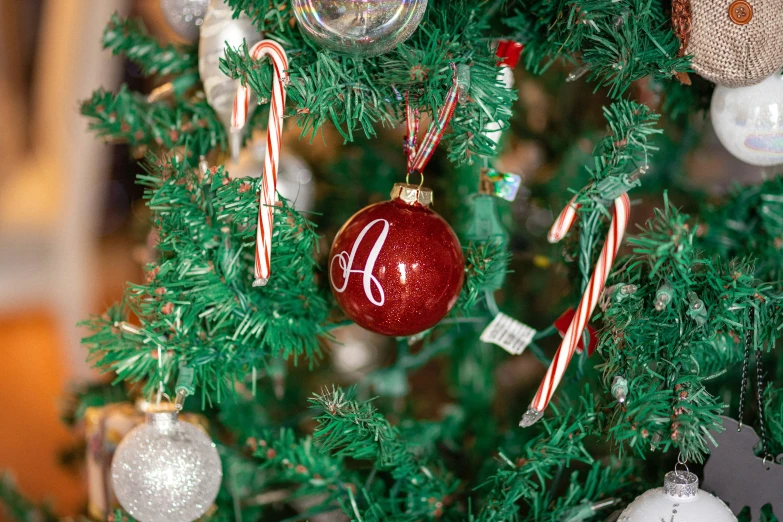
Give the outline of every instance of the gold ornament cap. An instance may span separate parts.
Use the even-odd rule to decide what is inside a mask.
[[[433,201],[433,193],[431,189],[417,185],[402,183],[395,183],[391,192],[391,199],[400,199],[409,205],[413,205],[417,203],[427,208]]]

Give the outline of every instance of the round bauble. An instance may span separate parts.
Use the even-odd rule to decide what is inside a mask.
[[[410,37],[418,26],[427,7],[427,0],[292,0],[293,10],[301,31],[316,43],[327,49],[338,52],[367,57],[386,53]]]
[[[453,307],[461,290],[464,274],[464,260],[460,244],[454,232],[445,220],[429,208],[433,192],[414,185],[396,184],[392,192],[392,200],[371,205],[352,216],[336,235],[329,257],[329,275],[331,287],[337,302],[350,319],[363,328],[388,336],[410,336],[435,326]]]
[[[262,39],[249,17],[243,13],[236,18],[233,17],[233,9],[223,0],[212,0],[206,12],[200,32],[199,45],[199,71],[205,94],[208,102],[226,128],[230,126],[234,100],[238,83],[220,71],[220,59],[224,57],[226,46],[233,48],[240,48],[246,41],[248,48]]]
[[[714,129],[723,146],[733,155],[746,163],[759,166],[770,166],[783,164],[783,75],[775,74],[762,82],[748,87],[731,88],[720,86],[716,87],[712,98],[710,114]]]
[[[121,505],[132,517],[142,522],[189,522],[198,518],[206,512],[216,498],[222,478],[221,462],[214,444],[206,434],[196,426],[178,420],[176,411],[147,413],[146,423],[135,428],[120,442],[114,455],[111,469],[114,494]]]
[[[164,18],[173,31],[187,41],[192,43],[197,41],[199,37],[199,28],[203,24],[205,13],[211,0],[160,0],[161,10]]]
[[[681,520],[691,522],[736,522],[736,518],[730,509],[717,497],[700,489],[696,475],[687,471],[673,471],[666,474],[663,488],[657,488],[649,490],[638,497],[621,513],[618,522],[659,522],[663,520]]]

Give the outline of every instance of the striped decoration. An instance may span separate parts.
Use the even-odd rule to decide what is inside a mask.
[[[261,187],[258,223],[256,236],[255,277],[253,286],[263,286],[267,283],[271,273],[271,243],[274,221],[274,207],[277,202],[277,177],[282,135],[284,110],[286,99],[285,85],[288,81],[288,62],[286,54],[281,45],[271,40],[261,40],[250,49],[250,56],[258,61],[266,55],[271,59],[274,70],[267,138]],[[231,134],[240,134],[248,119],[250,99],[249,87],[239,84],[234,102],[231,124]]]
[[[597,304],[605,285],[628,223],[630,212],[630,202],[626,193],[614,200],[614,215],[612,219],[610,230],[591,278],[576,311],[573,319],[566,332],[555,356],[531,404],[519,424],[524,427],[530,426],[541,418],[564,374],[587,324]],[[578,207],[573,198],[552,226],[548,237],[551,242],[556,242],[563,238],[575,220]]]
[[[462,87],[458,84],[456,64],[450,63],[453,72],[452,85],[447,94],[443,105],[438,112],[436,120],[431,123],[423,140],[419,146],[416,145],[416,133],[418,129],[418,111],[412,110],[408,102],[406,112],[406,120],[408,132],[405,147],[408,158],[408,169],[409,173],[417,172],[422,173],[441,140],[452,117],[457,104],[459,91]]]

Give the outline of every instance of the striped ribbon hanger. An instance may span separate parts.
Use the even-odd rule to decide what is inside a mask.
[[[458,82],[457,66],[451,62],[452,76],[452,85],[447,94],[443,105],[438,112],[437,117],[430,125],[421,143],[417,144],[417,137],[419,128],[420,114],[418,109],[414,109],[411,104],[408,91],[405,95],[406,105],[406,121],[407,133],[404,139],[403,148],[407,158],[408,173],[422,173],[445,133],[447,126],[451,120],[459,98],[460,91],[468,87]]]

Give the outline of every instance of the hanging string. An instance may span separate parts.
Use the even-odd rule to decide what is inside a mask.
[[[749,310],[749,328],[746,334],[739,408],[739,416],[738,431],[741,431],[743,423],[746,390],[748,386],[748,370],[752,343],[755,347],[756,371],[756,389],[757,403],[759,415],[760,436],[762,447],[762,452],[763,458],[762,463],[766,464],[767,460],[774,461],[774,457],[768,452],[768,443],[766,431],[763,395],[764,390],[763,353],[761,346],[756,340],[756,322],[755,309],[751,307]]]
[[[411,174],[413,166],[413,161],[416,155],[416,142],[418,134],[420,117],[418,108],[414,109],[409,100],[409,93],[405,92],[406,110],[406,122],[407,132],[403,144],[403,148],[407,158],[407,172]]]
[[[404,141],[404,148],[408,162],[408,174],[415,173],[422,173],[441,140],[452,117],[458,101],[460,92],[465,90],[469,87],[458,81],[457,66],[451,62],[452,76],[452,85],[447,94],[443,105],[438,112],[437,117],[430,125],[420,145],[417,145],[417,136],[420,115],[417,109],[412,109],[408,93],[406,93],[406,118],[407,134]]]
[[[766,434],[764,406],[763,399],[764,386],[763,375],[763,355],[760,343],[756,343],[756,355],[757,397],[759,416],[759,420],[761,436],[763,458],[765,462],[768,457],[774,458],[768,452],[768,443]],[[755,315],[751,315],[751,320],[755,321]],[[754,335],[756,330],[754,323]]]
[[[745,396],[748,383],[748,371],[750,356],[750,347],[752,340],[753,331],[750,326],[746,332],[745,341],[744,354],[742,375],[741,384],[739,408],[739,416],[738,431],[741,431],[743,425],[745,398]],[[749,311],[749,322],[751,327],[754,319],[754,309],[751,307]]]

